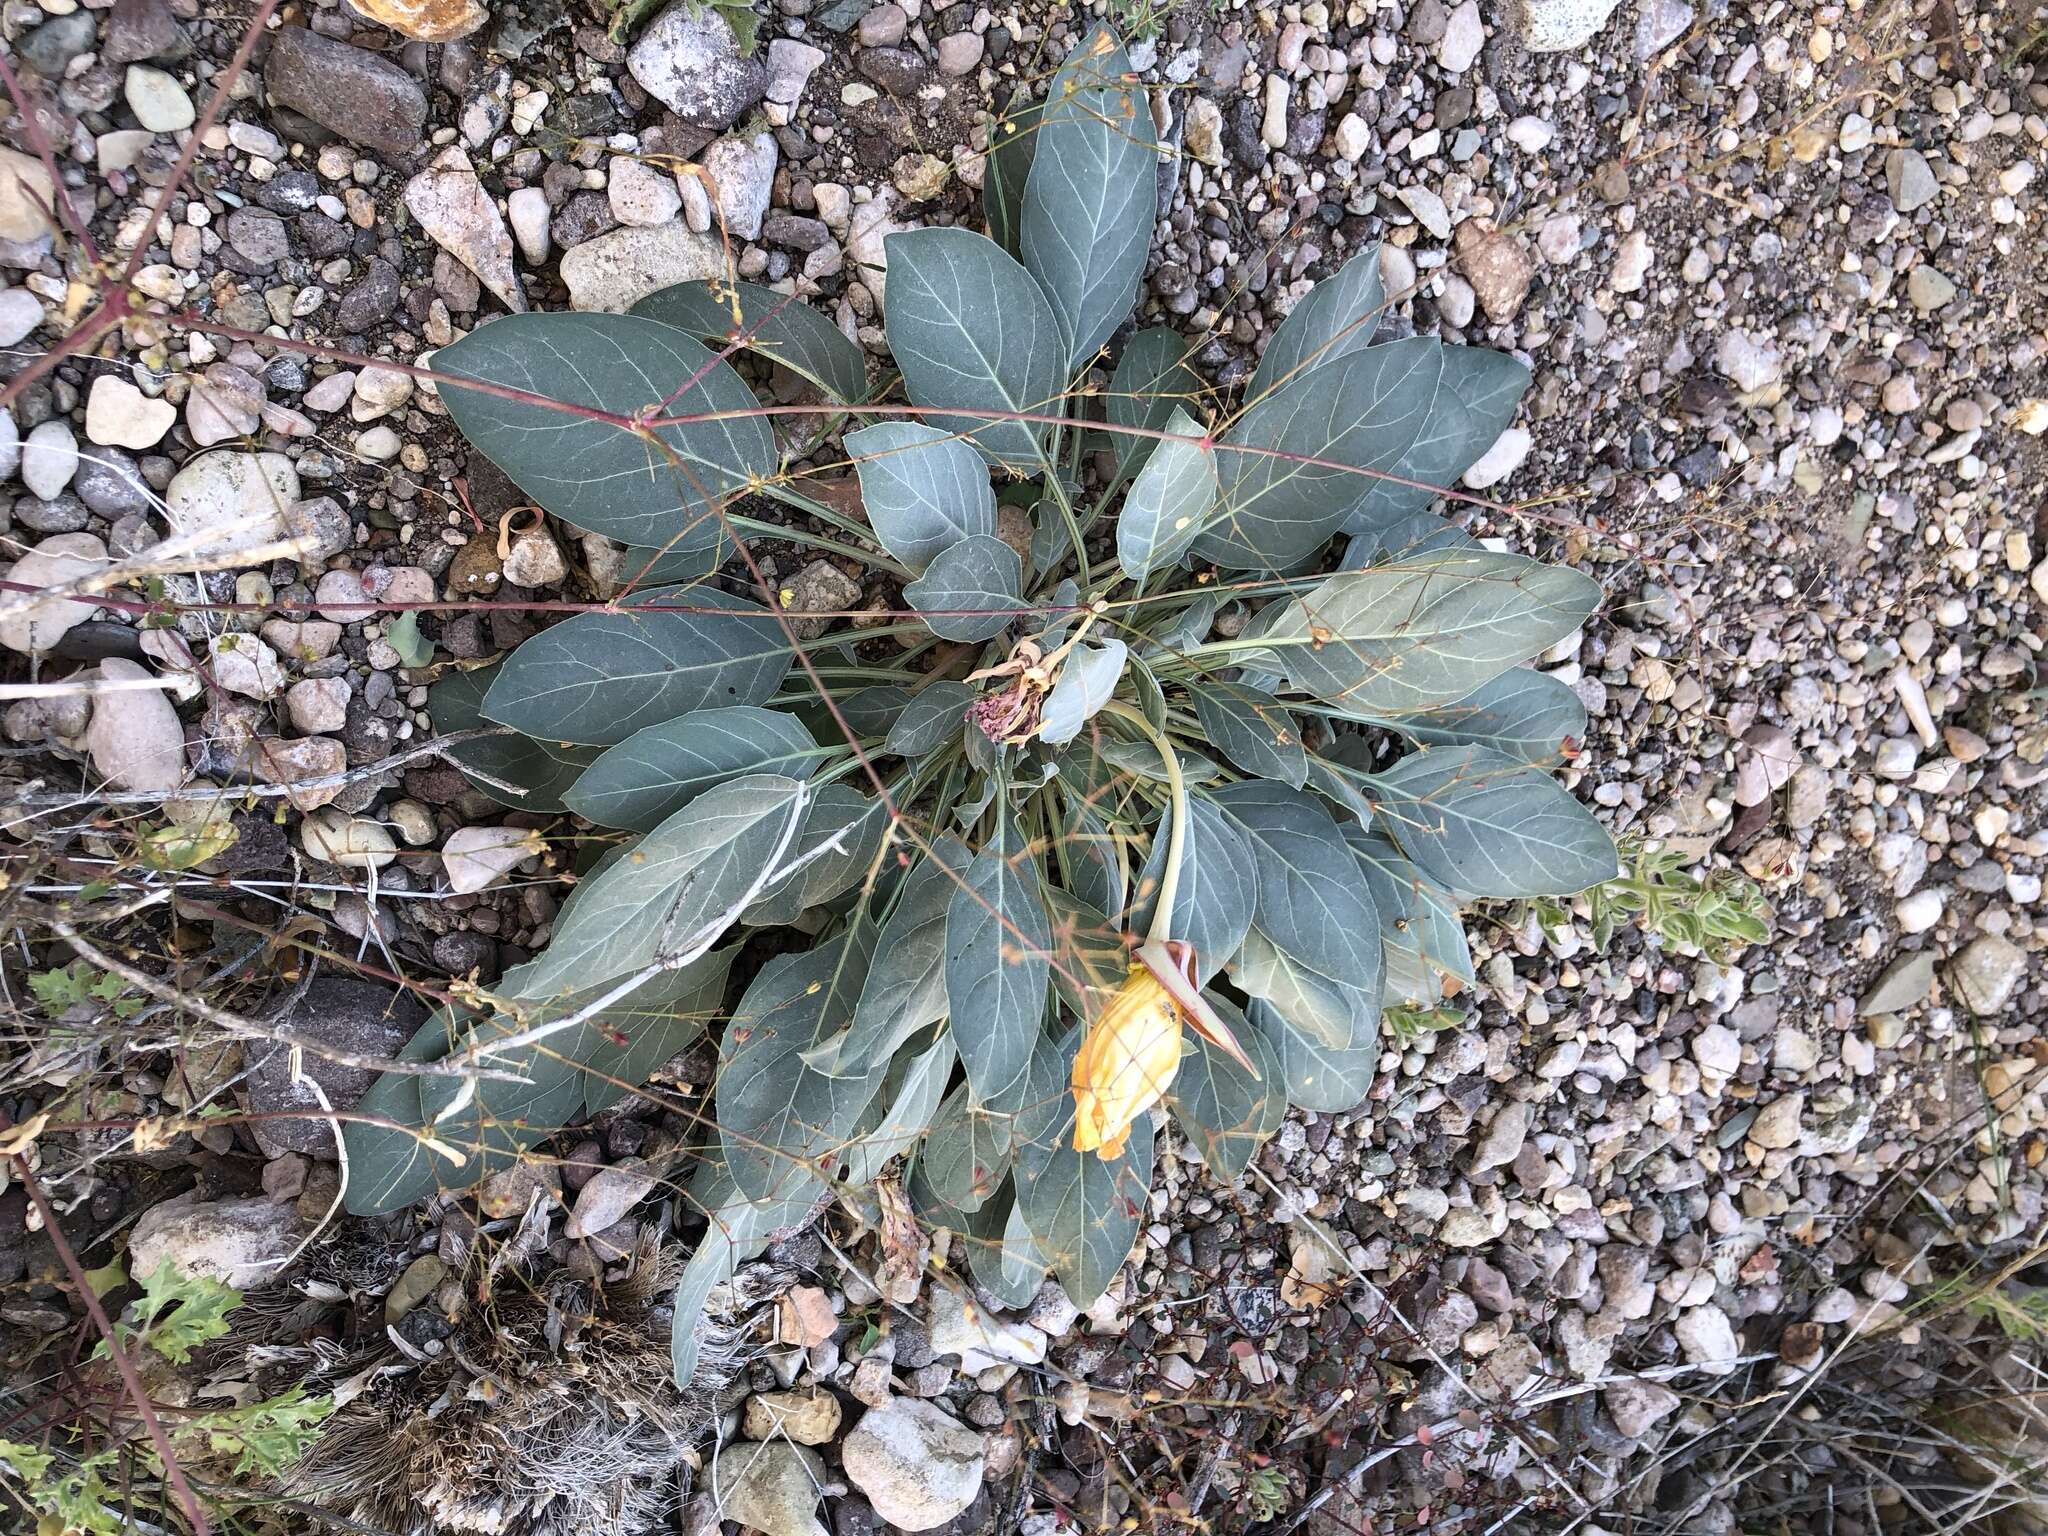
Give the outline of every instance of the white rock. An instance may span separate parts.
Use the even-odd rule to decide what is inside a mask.
[[[512,238],[494,200],[482,186],[461,146],[450,145],[405,186],[405,204],[428,236],[462,262],[511,312],[524,312],[528,306],[514,269]]]
[[[345,724],[350,692],[348,683],[343,678],[308,678],[293,684],[286,694],[286,706],[294,727],[309,735],[341,730]]]
[[[797,105],[811,76],[827,60],[827,53],[817,47],[790,38],[776,38],[768,44],[766,100],[787,107]]]
[[[340,370],[320,380],[307,390],[302,398],[307,408],[323,413],[335,411],[351,402],[357,375],[354,371]]]
[[[86,434],[94,444],[141,451],[153,448],[176,421],[177,410],[170,402],[146,395],[128,379],[112,374],[102,374],[96,379],[87,401]]]
[[[1451,231],[1449,212],[1442,198],[1435,191],[1419,186],[1406,186],[1398,189],[1396,195],[1424,227],[1438,240],[1448,239]]]
[[[846,257],[858,268],[863,282],[879,302],[886,303],[887,236],[906,227],[896,223],[892,216],[898,205],[898,196],[894,188],[886,186],[879,189],[870,201],[853,206],[848,216],[846,240]]]
[[[1476,61],[1485,44],[1486,32],[1477,0],[1465,0],[1450,12],[1444,33],[1436,45],[1435,52],[1439,65],[1446,73],[1454,75],[1462,73]]]
[[[36,296],[23,287],[0,288],[0,347],[11,347],[22,341],[43,322],[43,308]]]
[[[1682,1401],[1678,1394],[1659,1383],[1645,1379],[1631,1379],[1609,1385],[1603,1390],[1602,1397],[1617,1430],[1627,1438],[1638,1439],[1680,1406]]]
[[[1531,52],[1574,51],[1585,46],[1598,33],[1618,4],[1618,0],[1511,0],[1508,9],[1510,24],[1519,35],[1523,46]]]
[[[1511,426],[1500,435],[1481,458],[1469,467],[1463,477],[1463,484],[1474,490],[1486,489],[1507,478],[1524,462],[1533,446],[1533,437],[1526,429]]]
[[[107,782],[121,789],[150,792],[175,790],[185,777],[184,735],[175,709],[163,690],[151,687],[97,693],[85,742],[95,768]],[[143,682],[155,675],[133,661],[110,657],[101,662],[98,675],[108,682]]]
[[[110,562],[104,543],[96,535],[70,532],[45,538],[6,571],[6,580],[45,590],[68,585],[105,568]],[[97,610],[95,602],[55,597],[0,616],[0,646],[21,653],[49,652],[72,627],[90,618]],[[11,592],[0,594],[0,607],[10,608],[25,595]]]
[[[51,211],[54,207],[54,184],[38,157],[0,145],[0,240],[28,244],[50,235],[54,229]]]
[[[679,283],[716,277],[724,271],[723,248],[715,236],[693,233],[680,222],[650,228],[623,227],[572,248],[561,257],[560,273],[570,292],[571,307],[576,310],[622,312],[655,291]]]
[[[1044,1361],[1048,1343],[1045,1333],[1028,1323],[1014,1322],[990,1316],[963,1290],[949,1285],[934,1288],[930,1309],[929,1330],[932,1352],[941,1355],[960,1355],[962,1372],[971,1376],[992,1365],[1034,1365]]]
[[[985,1463],[985,1436],[958,1423],[928,1400],[895,1397],[882,1406],[870,1408],[842,1442],[842,1466],[849,1481],[863,1493],[882,1519],[906,1531],[928,1531],[956,1517],[971,1504],[981,1488]]]
[[[1531,115],[1517,116],[1510,122],[1506,131],[1508,139],[1519,148],[1529,153],[1538,153],[1554,141],[1555,129],[1547,120]]]
[[[211,1278],[245,1292],[274,1281],[303,1234],[294,1207],[261,1197],[201,1202],[182,1196],[150,1207],[140,1216],[128,1240],[128,1271],[133,1276],[151,1275],[165,1261],[189,1275]]]
[[[290,460],[281,454],[225,451],[205,454],[192,459],[172,480],[165,493],[169,520],[176,531],[194,536],[207,550],[242,551],[286,538],[285,509],[300,499],[300,480]]]
[[[529,265],[538,266],[546,261],[551,251],[550,212],[545,191],[538,187],[524,187],[511,192],[507,200],[508,215],[512,231],[520,252]]]
[[[215,681],[228,691],[259,700],[272,699],[284,686],[284,673],[274,649],[261,640],[244,632],[212,637],[209,643],[211,668]]]
[[[300,841],[307,854],[313,858],[344,867],[368,869],[382,868],[396,857],[396,844],[390,833],[379,823],[365,818],[353,817],[332,808],[324,808],[307,816],[301,826]]]
[[[18,430],[9,411],[0,410],[0,481],[11,479],[17,470],[20,459],[20,444]]]
[[[1798,1145],[1802,1132],[1802,1116],[1805,1104],[1805,1095],[1799,1091],[1777,1097],[1759,1111],[1749,1130],[1749,1139],[1766,1150],[1784,1150]]]
[[[771,197],[779,155],[774,135],[765,131],[748,138],[724,137],[706,148],[701,160],[718,191],[719,214],[733,239],[758,240]]]
[[[192,127],[196,119],[196,112],[189,95],[174,77],[160,69],[140,64],[130,64],[124,79],[124,96],[138,123],[152,133],[174,133]]]
[[[1945,906],[1945,894],[1940,888],[1925,887],[1900,900],[1895,906],[1895,918],[1902,933],[1910,935],[1929,931],[1939,923]]]
[[[361,424],[377,420],[403,407],[415,393],[415,382],[411,375],[399,369],[370,364],[355,377],[350,409],[352,418]]]
[[[1709,1303],[1691,1309],[1681,1314],[1672,1326],[1687,1361],[1699,1366],[1709,1375],[1724,1375],[1734,1371],[1740,1348],[1734,1329],[1728,1317],[1719,1307]]]
[[[1632,293],[1640,290],[1653,262],[1653,251],[1646,233],[1640,228],[1629,233],[1621,242],[1611,277],[1611,286],[1616,293]]]
[[[32,430],[21,448],[20,477],[31,492],[43,500],[51,500],[61,494],[70,483],[78,464],[78,450],[75,436],[67,423],[59,418],[43,422]]]
[[[669,223],[680,211],[682,198],[673,176],[630,156],[613,156],[609,163],[607,192],[613,213],[621,224],[639,227],[653,227]]]
[[[1703,1075],[1725,1080],[1735,1076],[1741,1066],[1741,1044],[1739,1036],[1725,1025],[1709,1023],[1697,1031],[1691,1042],[1691,1052]]]
[[[1783,363],[1776,339],[1732,327],[1722,333],[1716,345],[1715,363],[1718,370],[1744,392],[1759,391],[1777,381],[1782,371]]]
[[[443,846],[443,865],[450,889],[459,895],[483,889],[508,874],[522,862],[543,852],[544,843],[537,829],[482,826],[461,828],[450,835]]]
[[[1347,112],[1339,121],[1335,131],[1334,144],[1339,157],[1356,165],[1362,161],[1370,150],[1373,142],[1372,129],[1359,114]],[[1209,163],[1220,166],[1223,159],[1221,145],[1217,143],[1215,159]],[[1220,110],[1211,102],[1210,111],[1217,113],[1220,126]]]

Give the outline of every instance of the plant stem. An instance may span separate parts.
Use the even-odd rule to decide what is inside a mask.
[[[1085,577],[1088,570],[1084,536],[1064,484],[1058,475],[1049,466],[1045,484],[1059,509],[1067,530],[1077,569],[1077,575]]]
[[[1103,713],[1116,716],[1140,731],[1160,752],[1169,786],[1170,841],[1159,894],[1147,936],[1147,943],[1162,944],[1167,941],[1184,857],[1186,824],[1188,815],[1186,790],[1178,756],[1169,740],[1155,729],[1139,710],[1115,700],[1103,707]]]
[[[866,566],[883,569],[906,579],[912,573],[885,555],[783,525],[744,516],[728,515],[726,521],[734,529],[767,538],[812,547],[850,559]]]

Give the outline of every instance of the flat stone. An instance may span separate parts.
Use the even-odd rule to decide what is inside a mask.
[[[196,111],[189,95],[178,81],[166,71],[148,65],[134,64],[126,72],[123,88],[124,98],[141,127],[153,133],[174,133],[190,128],[196,120]]]
[[[1698,1365],[1708,1375],[1724,1375],[1733,1371],[1740,1352],[1739,1342],[1728,1316],[1719,1307],[1710,1303],[1692,1308],[1680,1315],[1673,1325],[1673,1331],[1688,1362]]]
[[[172,480],[165,493],[170,522],[177,531],[202,537],[201,548],[236,551],[274,542],[286,537],[285,511],[300,498],[298,473],[288,458],[281,454],[220,451],[194,457]]]
[[[528,306],[514,268],[512,237],[494,200],[483,187],[462,147],[451,144],[406,185],[405,205],[429,237],[463,264],[512,312],[524,313]]]
[[[176,421],[177,409],[167,401],[148,396],[127,379],[116,374],[103,374],[96,378],[87,402],[86,427],[87,437],[99,446],[115,446],[141,451],[153,448]]]
[[[570,292],[571,307],[576,310],[622,312],[655,291],[679,283],[716,277],[724,271],[724,251],[716,236],[694,233],[679,221],[654,228],[623,227],[567,250],[560,262],[561,275]]]
[[[1681,1405],[1682,1400],[1677,1393],[1657,1382],[1638,1378],[1611,1384],[1602,1390],[1602,1400],[1618,1432],[1630,1439],[1639,1439]]]
[[[0,240],[18,243],[32,242],[53,233],[54,183],[38,158],[0,145]]]
[[[148,1207],[137,1221],[128,1239],[128,1271],[135,1276],[151,1275],[166,1262],[185,1274],[213,1279],[244,1293],[275,1282],[303,1234],[294,1206],[259,1197],[202,1202],[185,1195]]]
[[[348,7],[369,20],[417,41],[440,44],[456,41],[477,31],[489,18],[489,11],[476,0],[348,0]]]
[[[1910,213],[1932,201],[1939,194],[1939,184],[1926,157],[1917,150],[1899,147],[1886,155],[1885,168],[1887,186],[1894,206],[1900,214]]]
[[[1932,989],[1937,961],[1932,951],[1925,950],[1903,956],[1891,963],[1859,1001],[1857,1010],[1860,1017],[1904,1012],[1925,1001]]]
[[[1434,191],[1418,186],[1405,186],[1398,189],[1396,195],[1430,234],[1439,240],[1450,238],[1451,228],[1448,210],[1441,197]]]
[[[623,226],[651,227],[669,223],[681,212],[682,196],[674,176],[631,156],[615,156],[610,160],[607,176],[607,194],[613,213]]]
[[[748,138],[727,137],[714,142],[703,153],[703,164],[717,189],[718,212],[733,239],[758,240],[771,198],[779,155],[774,135],[765,131]]]
[[[428,110],[424,90],[402,68],[379,55],[298,27],[283,27],[273,34],[263,81],[274,99],[344,138],[399,158],[419,148]]]
[[[65,586],[104,569],[110,562],[103,540],[88,533],[67,533],[45,538],[6,570],[6,580],[45,590]],[[75,626],[91,618],[98,609],[94,602],[69,598],[51,598],[0,618],[0,646],[22,654],[48,653]]]
[[[985,1464],[986,1436],[959,1424],[931,1402],[915,1398],[893,1398],[883,1406],[870,1408],[841,1443],[842,1464],[848,1480],[866,1496],[880,1518],[907,1531],[933,1530],[966,1510],[981,1489]]]
[[[27,338],[44,320],[43,306],[34,294],[22,287],[0,288],[0,347],[12,347]]]
[[[1477,0],[1463,0],[1448,15],[1444,33],[1435,46],[1437,63],[1446,74],[1460,75],[1476,61],[1485,44],[1485,27]]]
[[[2027,972],[2027,955],[2021,948],[1999,934],[1983,934],[1965,947],[1950,966],[1949,980],[1963,1004],[1981,1018],[1999,1014],[2011,1000]]]
[[[1590,42],[1607,22],[1620,0],[1510,0],[1507,12],[1510,27],[1518,34],[1523,47],[1532,52],[1576,51]]]
[[[353,978],[318,977],[296,1001],[273,1020],[278,1027],[349,1054],[373,1058],[393,1057],[426,1020],[426,1010],[409,994]],[[290,1048],[255,1044],[247,1046],[251,1112],[289,1118],[261,1118],[252,1122],[257,1140],[270,1157],[293,1151],[332,1162],[336,1156],[334,1135],[321,1116],[319,1097],[294,1074]],[[298,1069],[324,1092],[331,1108],[338,1111],[352,1110],[378,1075],[372,1070],[333,1061],[310,1049],[299,1054]]]
[[[705,1480],[717,1493],[713,1524],[723,1517],[767,1536],[829,1536],[816,1511],[829,1477],[823,1459],[813,1450],[778,1440],[732,1442],[721,1449]]]
[[[1458,227],[1455,248],[1456,260],[1490,319],[1499,324],[1515,318],[1523,306],[1534,277],[1534,265],[1519,240],[1501,230],[1483,227],[1476,221],[1468,221]]]
[[[183,780],[185,773],[184,732],[166,690],[153,687],[97,693],[85,741],[95,769],[106,782],[120,789],[150,792],[174,790]],[[100,663],[100,677],[109,682],[144,682],[155,677],[148,669],[124,658],[108,657]]]
[[[723,130],[763,97],[769,73],[760,62],[742,56],[731,26],[716,9],[677,0],[644,29],[628,55],[628,69],[637,82],[690,126]]]
[[[20,478],[33,494],[45,500],[53,499],[63,493],[76,471],[79,458],[76,438],[67,422],[58,419],[43,422],[31,431],[22,445],[19,467]]]

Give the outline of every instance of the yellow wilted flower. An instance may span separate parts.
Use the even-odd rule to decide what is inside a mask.
[[[1177,1071],[1182,1049],[1182,1019],[1172,995],[1146,965],[1133,965],[1126,980],[1087,1031],[1073,1064],[1072,1081],[1076,1114],[1073,1146],[1079,1152],[1096,1151],[1104,1161],[1120,1157],[1132,1126],[1139,1116],[1163,1099]]]

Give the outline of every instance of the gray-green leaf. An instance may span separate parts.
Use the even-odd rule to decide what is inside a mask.
[[[1379,246],[1377,242],[1349,260],[1338,272],[1314,285],[1285,317],[1262,355],[1247,397],[1257,401],[1311,371],[1367,346],[1376,330],[1385,301]]]
[[[1599,583],[1566,567],[1540,564],[1519,556],[1476,549],[1438,552],[1396,565],[1336,573],[1299,599],[1284,599],[1281,613],[1260,638],[1261,649],[1236,657],[1243,665],[1267,668],[1352,714],[1383,716],[1415,714],[1466,698],[1486,682],[1573,632],[1599,606]]]
[[[910,699],[892,727],[884,743],[884,752],[911,758],[922,757],[957,739],[963,727],[967,710],[978,695],[978,690],[970,684],[947,680],[931,684]]]
[[[1136,332],[1123,347],[1104,406],[1108,422],[1117,427],[1164,431],[1177,409],[1194,419],[1204,388],[1202,380],[1185,362],[1189,350],[1187,340],[1169,328],[1153,327]],[[1119,470],[1127,472],[1152,453],[1158,439],[1127,431],[1112,433]]]
[[[1307,759],[1297,724],[1284,706],[1270,694],[1241,683],[1190,684],[1190,690],[1205,737],[1224,757],[1244,772],[1301,788],[1307,779]]]
[[[625,609],[577,615],[527,640],[499,668],[483,707],[488,717],[541,739],[610,746],[642,729],[701,708],[761,703],[774,694],[791,665],[792,649],[775,618],[760,606],[706,587],[652,592]]]
[[[1616,876],[1618,867],[1613,840],[1578,800],[1536,768],[1488,748],[1458,745],[1410,753],[1372,781],[1381,793],[1380,823],[1406,855],[1439,883],[1456,892],[1505,899],[1575,893]]]
[[[1075,739],[1085,724],[1111,700],[1128,660],[1128,647],[1122,640],[1111,640],[1096,644],[1081,643],[1070,652],[1044,702],[1041,712],[1039,734],[1046,743],[1061,744]]]
[[[656,1066],[689,1046],[719,1014],[731,965],[741,946],[737,943],[708,953],[688,965],[660,973],[624,999],[591,1018],[582,1028],[582,1038],[593,1041],[584,1060],[584,1103],[587,1114],[600,1113],[646,1079]]]
[[[1157,441],[1130,489],[1117,526],[1118,565],[1131,579],[1142,582],[1151,571],[1178,563],[1202,531],[1216,504],[1219,488],[1216,452],[1199,440],[1204,430],[1183,410],[1173,409],[1165,427],[1177,436]]]
[[[692,281],[660,290],[636,303],[629,313],[672,325],[721,349],[737,344],[812,381],[841,403],[858,402],[866,392],[865,360],[861,348],[838,329],[827,316],[795,297],[754,282],[721,280],[715,291],[710,283]],[[734,322],[734,304],[740,312],[737,326]]]
[[[1567,744],[1584,740],[1587,721],[1586,707],[1574,689],[1550,676],[1518,665],[1505,671],[1464,698],[1422,714],[1397,717],[1386,723],[1420,745],[1481,745],[1534,765],[1555,765],[1567,754]]]
[[[1106,1290],[1128,1256],[1147,1211],[1154,1160],[1154,1136],[1149,1118],[1140,1116],[1120,1157],[1106,1162],[1094,1152],[1080,1153],[1072,1148],[1072,1103],[1063,1096],[1031,1107],[1020,1118],[1016,1171],[1017,1203],[1026,1226],[1074,1305],[1086,1308]],[[1078,1038],[1070,1038],[1053,1059],[1070,1067]]]
[[[1099,25],[1080,43],[1053,77],[1036,132],[1038,143],[1025,190],[1020,228],[1021,260],[1048,296],[1066,337],[1069,374],[1085,365],[1131,312],[1144,269],[1157,208],[1157,153],[1142,90],[1129,80],[1129,61],[1113,32]]]
[[[693,940],[713,938],[738,915],[732,909],[774,865],[807,796],[804,784],[780,775],[749,775],[710,789],[654,829],[629,854],[588,880],[557,924],[552,942],[533,966],[533,976],[521,995],[542,1000],[555,993],[583,989],[635,971]]]
[[[957,1054],[950,1036],[942,1033],[929,1048],[893,1065],[883,1091],[884,1109],[878,1125],[848,1150],[847,1179],[857,1188],[873,1182],[891,1159],[912,1154],[923,1142],[944,1097]]]
[[[1041,1033],[1046,1010],[1051,934],[1035,857],[1003,819],[998,835],[977,855],[949,902],[945,936],[946,989],[953,1033],[969,1080],[979,1098],[992,1099],[1022,1076]]]
[[[685,332],[643,317],[592,312],[515,314],[490,323],[434,354],[441,399],[465,437],[546,510],[585,530],[647,548],[704,547],[722,537],[715,505],[776,468],[773,434],[739,375]],[[624,417],[652,409],[660,417],[719,412],[717,418],[653,430],[651,443],[629,427],[588,419],[562,406],[591,407]],[[458,384],[465,379],[521,391],[526,398],[506,398]]]
[[[1252,921],[1256,897],[1254,858],[1247,841],[1219,808],[1201,797],[1192,797],[1188,804],[1187,843],[1168,937],[1191,944],[1197,961],[1197,979],[1204,982],[1236,954]],[[1169,825],[1164,817],[1154,832],[1150,853],[1132,898],[1127,925],[1132,932],[1149,932],[1169,846]]]
[[[1227,1184],[1241,1174],[1258,1148],[1284,1122],[1287,1106],[1280,1062],[1270,1043],[1228,999],[1212,995],[1209,1000],[1259,1069],[1258,1081],[1219,1049],[1192,1032],[1169,1093],[1168,1105],[1213,1174]]]
[[[646,832],[701,793],[736,776],[759,772],[806,780],[824,760],[843,754],[844,748],[821,748],[799,721],[785,713],[746,705],[702,710],[642,730],[601,754],[566,797],[568,808],[598,824]]]
[[[855,464],[869,521],[884,549],[914,572],[923,572],[936,557],[965,538],[995,534],[997,511],[986,461],[961,437],[920,422],[885,420],[846,435],[845,445]]]
[[[954,544],[932,560],[921,578],[904,586],[904,596],[942,639],[977,643],[997,635],[1027,606],[1021,601],[1022,560],[1013,547],[992,535],[975,535]]]
[[[466,742],[446,754],[466,775],[472,771],[527,790],[521,796],[471,777],[471,782],[492,799],[518,808],[551,813],[567,809],[567,795],[598,755],[595,748],[562,745],[513,733]],[[438,734],[448,736],[490,725],[481,710],[497,666],[449,673],[429,687],[428,707]]]
[[[836,835],[841,839],[837,849],[817,855],[799,869],[764,888],[742,914],[744,923],[763,926],[794,923],[806,912],[825,903],[873,874],[890,818],[888,803],[840,781],[818,787],[814,792],[801,830],[784,861],[791,864],[822,847]]]
[[[1028,271],[987,238],[959,228],[928,228],[891,234],[885,239],[891,297],[885,317],[888,340],[911,400],[918,406],[1058,415],[1064,378],[1064,344],[1059,324],[1044,294]],[[989,459],[1008,464],[1043,468],[1048,428],[1043,423],[938,415],[927,418],[932,425],[967,436]]]

